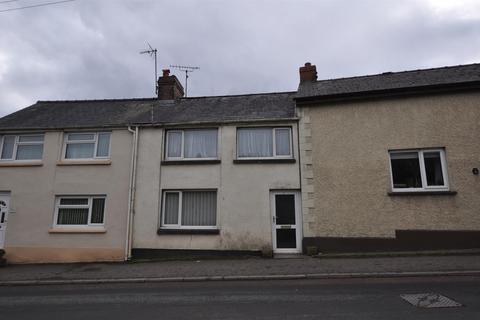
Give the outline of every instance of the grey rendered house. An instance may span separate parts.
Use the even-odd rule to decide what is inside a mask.
[[[307,63],[300,71],[301,81],[296,98],[296,105],[299,118],[299,139],[301,166],[304,249],[309,246],[322,252],[475,248],[480,248],[480,147],[478,141],[480,134],[480,64],[468,65],[317,81],[316,67]]]
[[[159,98],[141,99],[66,101],[43,101],[0,119],[1,142],[0,159],[2,209],[5,213],[1,226],[0,247],[5,249],[8,261],[12,263],[92,261],[119,261],[129,259],[133,253],[155,250],[212,250],[260,252],[269,256],[274,252],[301,252],[302,235],[297,126],[293,97],[295,92],[215,97],[183,98],[183,89],[176,78],[165,72],[159,80]]]
[[[203,250],[260,252],[265,255],[270,255],[274,252],[301,252],[302,235],[300,201],[300,187],[297,127],[293,97],[295,93],[282,93],[173,99],[156,101],[155,124],[151,127],[141,127],[139,137],[133,243],[134,254],[156,250]],[[286,214],[288,221],[281,220]]]

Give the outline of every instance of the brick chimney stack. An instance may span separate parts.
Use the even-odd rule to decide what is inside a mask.
[[[181,98],[184,96],[184,91],[183,87],[175,75],[170,75],[170,69],[163,69],[163,74],[158,80],[158,99],[163,100],[173,100]]]
[[[311,64],[310,62],[306,62],[304,66],[299,68],[300,78],[300,83],[303,83],[309,81],[313,82],[317,80],[317,75],[316,66]]]

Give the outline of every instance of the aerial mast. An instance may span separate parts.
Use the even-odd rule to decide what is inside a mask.
[[[157,72],[157,49],[152,48],[152,46],[147,42],[149,49],[147,50],[141,51],[140,54],[149,54],[151,58],[152,56],[154,57],[155,67],[155,77],[154,82],[155,90],[155,94],[158,94],[158,86],[157,81],[158,77]]]
[[[170,65],[171,68],[174,68],[179,70],[185,72],[185,97],[189,96],[188,95],[188,77],[189,79],[188,73],[201,69],[198,67],[190,66],[174,65]]]

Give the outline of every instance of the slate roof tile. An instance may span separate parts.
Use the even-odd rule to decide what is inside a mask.
[[[317,82],[305,82],[300,84],[296,97],[298,99],[317,97],[328,97],[366,93],[376,91],[383,91],[438,86],[456,84],[466,84],[480,81],[480,64],[465,65],[397,72],[387,72],[382,74],[343,78],[315,81]]]
[[[6,116],[0,119],[0,130],[17,129],[40,129],[113,127],[140,124],[155,124],[166,125],[176,123],[242,121],[263,120],[288,119],[295,118],[294,92],[287,92],[283,93],[276,93],[206,97],[184,98],[177,100],[159,100],[155,98],[145,99],[134,99],[67,101],[40,101],[31,106]]]

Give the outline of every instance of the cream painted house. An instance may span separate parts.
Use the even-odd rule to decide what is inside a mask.
[[[129,127],[129,123],[149,122],[151,118],[151,101],[155,99],[129,100],[55,101],[40,101],[33,105],[0,119],[0,172],[3,178],[0,182],[0,248],[10,263],[78,262],[95,261],[122,261],[128,258],[130,251],[128,239],[131,231],[129,221],[132,204],[134,151],[138,129]]]
[[[301,82],[296,98],[297,113],[299,118],[299,139],[301,166],[304,245],[324,252],[345,251],[373,251],[472,248],[480,248],[480,146],[478,142],[480,135],[480,64],[317,81],[315,65],[307,64],[300,69]]]
[[[131,159],[132,134],[125,129],[97,128],[67,128],[63,130],[40,128],[33,130],[26,129],[2,131],[2,141],[0,171],[3,178],[0,182],[0,198],[5,208],[2,212],[0,242],[6,253],[7,260],[12,263],[48,262],[104,261],[123,260],[125,256],[125,241],[129,186],[129,170]]]

